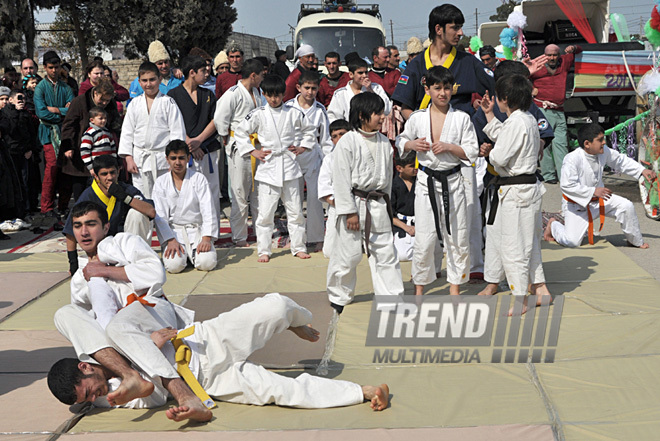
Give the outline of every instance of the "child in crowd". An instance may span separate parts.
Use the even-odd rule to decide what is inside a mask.
[[[419,164],[419,179],[415,192],[415,243],[413,257],[412,275],[416,295],[423,295],[423,287],[436,279],[436,266],[441,255],[434,259],[438,239],[442,240],[447,249],[447,279],[450,284],[450,295],[460,295],[460,285],[469,281],[470,257],[466,192],[461,172],[461,161],[474,162],[479,154],[476,135],[468,114],[455,109],[449,104],[455,80],[451,72],[442,66],[430,68],[425,78],[425,91],[431,98],[431,106],[411,114],[404,131],[398,138],[396,143],[400,153],[411,150],[416,151]]]
[[[363,240],[370,265],[375,295],[402,295],[404,291],[401,272],[393,242],[391,219],[390,195],[393,177],[393,157],[391,145],[386,137],[379,132],[383,125],[385,103],[378,95],[371,93],[359,93],[350,100],[350,123],[352,130],[340,139],[333,153],[332,177],[337,220],[334,226],[337,236],[330,258],[327,275],[327,289],[331,306],[340,314],[345,306],[352,301],[355,289],[357,267],[362,259],[362,244]]]
[[[128,109],[122,127],[119,145],[118,154],[126,159],[127,171],[132,174],[133,185],[144,194],[147,198],[151,197],[153,187],[157,178],[168,172],[168,166],[164,152],[167,145],[171,140],[179,139],[186,140],[186,134],[184,120],[174,99],[160,92],[159,87],[161,80],[161,75],[157,66],[150,62],[145,62],[140,65],[138,72],[138,79],[144,93],[133,99],[132,104]]]
[[[540,145],[539,129],[536,120],[528,111],[532,98],[532,85],[526,77],[521,75],[509,75],[499,79],[495,85],[498,107],[508,115],[504,124],[495,117],[493,110],[494,103],[486,93],[481,105],[488,121],[483,132],[497,144],[489,153],[490,162],[498,174],[491,183],[495,188],[489,218],[495,218],[487,227],[485,258],[485,279],[488,285],[479,295],[491,295],[496,293],[501,279],[505,275],[513,295],[525,296],[530,288],[533,295],[538,295],[536,304],[541,304],[541,297],[550,294],[545,283],[541,260],[540,237],[534,232],[541,229],[541,204],[545,188],[537,178],[536,174]],[[528,309],[526,297],[521,310],[514,313],[524,313]],[[492,271],[491,266],[502,270]],[[530,286],[530,279],[535,282]]]
[[[392,186],[391,202],[393,213],[393,224],[394,244],[398,255],[399,261],[411,261],[413,258],[413,248],[415,240],[415,209],[414,211],[416,179],[418,170],[415,166],[416,156],[414,153],[408,152],[403,155],[398,155],[395,161],[396,173]]]
[[[277,75],[267,75],[261,83],[261,88],[268,104],[251,111],[234,131],[237,145],[237,154],[243,156],[252,155],[260,161],[254,178],[258,187],[259,203],[259,212],[255,223],[257,239],[258,261],[264,263],[270,261],[275,210],[281,198],[287,212],[287,224],[291,242],[291,253],[302,260],[310,258],[305,245],[305,219],[302,212],[302,197],[299,186],[299,179],[303,175],[296,158],[299,154],[311,154],[316,142],[315,135],[316,128],[307,121],[302,111],[283,105],[283,98],[286,88],[285,81]],[[262,149],[256,149],[250,140],[250,134],[256,132]]]
[[[117,152],[112,133],[106,129],[107,113],[102,107],[96,106],[90,109],[89,114],[90,127],[86,130],[81,139],[80,153],[84,164],[91,173],[93,170],[93,159],[99,156],[109,154],[117,158]]]
[[[191,154],[185,141],[173,140],[166,147],[167,162],[170,166],[170,172],[158,178],[154,187],[153,198],[157,214],[158,229],[160,242],[163,246],[163,262],[166,270],[170,273],[179,273],[186,268],[188,259],[199,271],[211,271],[217,265],[217,256],[213,243],[217,237],[219,229],[218,214],[213,203],[212,191],[204,174],[187,167]]]
[[[391,111],[393,105],[383,87],[376,83],[372,83],[368,75],[368,65],[366,61],[358,57],[351,59],[348,65],[349,73],[351,80],[347,85],[336,90],[328,107],[328,117],[331,122],[337,119],[349,119],[351,101],[354,96],[363,92],[371,92],[376,94],[383,100],[384,106],[384,115],[388,115]]]
[[[328,131],[328,119],[325,107],[316,100],[320,82],[319,74],[315,71],[303,71],[296,86],[299,93],[296,97],[286,102],[286,106],[293,107],[303,112],[306,119],[316,128],[315,139],[316,143],[311,151],[302,153],[295,158],[300,166],[303,176],[300,180],[300,194],[303,195],[305,184],[307,191],[307,209],[306,228],[307,242],[314,244],[322,243],[324,238],[324,218],[323,207],[318,197],[318,178],[323,156],[322,148],[328,149],[331,143]]]
[[[578,247],[588,233],[589,243],[593,244],[594,217],[600,214],[600,223],[602,228],[605,216],[613,218],[621,225],[624,234],[630,245],[644,249],[650,247],[643,239],[632,201],[614,194],[602,182],[604,165],[639,179],[642,175],[649,183],[657,178],[656,173],[624,155],[606,146],[603,127],[595,123],[583,125],[578,132],[578,141],[581,147],[570,153],[564,158],[561,176],[561,188],[563,195],[562,205],[565,224],[558,222],[553,218],[549,219],[543,238],[548,241],[555,240],[562,246],[571,247]]]
[[[218,134],[223,137],[228,163],[228,169],[231,197],[230,225],[233,243],[239,247],[246,247],[248,234],[248,207],[254,222],[258,216],[258,197],[257,188],[253,180],[253,172],[256,165],[256,157],[243,157],[237,151],[238,146],[235,136],[235,131],[245,118],[249,112],[263,105],[263,97],[259,89],[263,78],[263,64],[254,58],[245,62],[241,71],[242,78],[237,83],[222,94],[217,103],[214,115],[214,121]],[[250,142],[256,142],[256,136],[250,133]]]
[[[334,121],[329,125],[329,129],[332,146],[332,150],[327,153],[324,158],[319,172],[318,185],[318,194],[319,200],[328,203],[327,216],[327,220],[323,245],[323,253],[326,258],[330,258],[331,253],[334,248],[336,237],[336,221],[337,217],[335,211],[334,194],[332,178],[333,156],[334,148],[343,135],[347,133],[351,128],[347,120],[340,119]]]

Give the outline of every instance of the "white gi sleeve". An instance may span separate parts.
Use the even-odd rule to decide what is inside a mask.
[[[235,102],[237,94],[232,92],[230,93],[225,92],[217,102],[214,117],[214,123],[217,131],[220,136],[225,136],[229,135],[232,116],[233,112],[237,105]]]
[[[390,99],[385,91],[383,87],[376,83],[372,83],[371,86],[372,90],[378,95],[380,96],[383,101],[385,106],[384,111],[384,115],[386,116],[390,114],[392,110],[392,103]]]
[[[128,106],[127,112],[123,122],[122,127],[118,150],[118,154],[120,157],[133,156],[134,138],[135,128],[137,124],[137,118],[138,104],[133,106]]]
[[[354,196],[352,193],[352,167],[354,166],[353,153],[353,147],[347,137],[343,137],[337,144],[333,154],[333,161],[332,174],[335,205],[337,216],[358,213],[358,209],[356,205]]]
[[[255,148],[250,141],[250,134],[257,132],[259,125],[260,118],[259,117],[259,107],[247,114],[244,120],[234,130],[234,137],[236,144],[237,153],[241,156],[248,156]]]
[[[181,112],[174,99],[168,96],[168,104],[167,111],[168,123],[170,130],[170,140],[186,140],[186,134],[185,123]]]
[[[412,114],[407,122],[404,127],[404,131],[402,132],[396,137],[395,144],[398,150],[399,156],[402,156],[405,152],[405,144],[416,139],[420,137],[417,133],[415,121],[417,118],[416,114]]]
[[[157,254],[140,237],[130,234],[119,234],[114,237],[115,243],[124,253],[129,263],[124,268],[127,275],[135,290],[149,289],[157,284],[163,285],[166,280],[165,270]]]
[[[606,146],[604,146],[605,163],[612,169],[624,174],[629,175],[638,180],[644,168],[641,164],[626,156]]]
[[[298,142],[297,146],[305,148],[309,150],[313,149],[317,142],[316,137],[316,126],[301,112],[299,111],[293,126],[296,128],[296,137]]]
[[[486,132],[489,127],[490,123],[484,128],[484,132],[492,140],[496,143],[489,156],[491,163],[496,166],[503,167],[507,167],[509,163],[518,155],[521,150],[521,146],[526,145],[526,131],[517,129],[510,124],[506,127],[504,127],[495,134],[495,138],[492,137],[493,133]],[[491,123],[496,120],[495,117]]]
[[[155,223],[160,242],[163,247],[165,243],[176,236],[169,225],[170,213],[168,201],[165,186],[165,180],[158,178],[155,183],[152,192],[152,197],[157,215],[155,219]],[[165,175],[165,177],[169,178],[169,172]]]
[[[347,113],[343,105],[343,97],[341,96],[343,87],[335,91],[328,107],[327,108],[327,114],[330,123],[338,119],[343,119],[348,120]]]
[[[318,179],[318,188],[317,186],[318,196],[319,200],[324,201],[325,197],[333,195],[332,169],[333,159],[333,152],[329,152],[331,153],[327,155],[323,158],[322,164],[320,168]]]
[[[201,173],[196,173],[197,177],[195,180],[195,191],[199,200],[199,205],[202,218],[201,235],[211,237],[213,242],[216,238],[217,240],[219,227],[218,222],[218,216],[213,207],[214,207],[209,184],[205,176]],[[201,237],[197,239],[201,241]]]
[[[475,128],[468,115],[464,114],[461,119],[462,123],[461,131],[462,133],[460,146],[464,151],[470,164],[474,164],[477,159],[479,154],[479,146]]]
[[[577,157],[574,155],[567,155],[562,165],[560,184],[562,192],[567,197],[584,207],[588,205],[593,196],[595,191],[595,187],[587,186],[580,182],[578,168],[578,164],[583,163],[582,158]]]

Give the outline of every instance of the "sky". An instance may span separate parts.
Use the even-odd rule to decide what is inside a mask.
[[[279,46],[283,48],[292,41],[289,25],[295,27],[301,0],[235,0],[234,6],[237,10],[238,18],[234,25],[235,31],[273,38],[277,40]],[[432,8],[442,3],[441,1],[419,0],[384,0],[367,2],[380,4],[380,9],[389,45],[393,33],[395,45],[405,49],[406,42],[411,36],[416,36],[424,40],[428,34],[427,25],[428,15]],[[650,17],[652,8],[655,3],[651,0],[611,0],[610,13],[623,13],[627,20],[630,33],[638,33],[640,28]],[[466,20],[464,28],[466,35],[476,35],[476,22],[481,23],[489,21],[489,16],[495,14],[497,7],[501,4],[499,0],[473,0],[469,2],[455,2],[462,10]],[[40,11],[37,15],[37,20],[42,23],[53,21],[54,15],[53,11]],[[320,0],[305,0],[309,4],[321,4]]]

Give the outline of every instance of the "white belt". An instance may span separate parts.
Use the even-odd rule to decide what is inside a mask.
[[[403,215],[399,213],[396,213],[397,218],[402,221],[406,223],[408,225],[413,225],[415,222],[415,216],[409,216]]]
[[[281,150],[272,150],[268,157],[275,157],[279,156],[288,155],[292,160],[296,160],[296,156],[294,153],[287,149],[283,149]]]
[[[197,240],[198,238],[198,244],[201,240],[201,231],[199,225],[189,224],[173,224],[174,228],[178,231],[182,232],[184,243],[184,247],[185,247],[189,257],[194,264],[194,258],[192,245],[187,232],[187,228],[192,228],[196,230]]]

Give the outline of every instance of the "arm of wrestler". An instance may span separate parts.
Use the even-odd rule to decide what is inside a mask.
[[[426,139],[426,137],[420,137],[416,130],[416,124],[412,121],[404,126],[404,131],[399,135],[397,137],[395,141],[395,146],[397,147],[399,155],[403,155],[406,151],[426,152],[430,150],[431,145]]]
[[[333,187],[337,216],[346,215],[347,228],[354,231],[359,230],[359,220],[358,211],[352,191],[352,178],[351,171],[354,164],[352,147],[346,135],[338,142],[333,153],[333,167],[332,171]]]
[[[236,93],[229,92],[222,95],[222,97],[217,101],[213,117],[213,121],[218,134],[224,137],[228,136],[229,134],[231,119],[233,113],[232,109],[236,108],[237,104],[235,101]]]
[[[200,243],[197,247],[197,252],[207,252],[212,251],[213,243],[217,237],[219,229],[218,215],[214,209],[211,192],[208,182],[205,176],[197,172],[198,177],[196,181],[196,192],[199,198],[199,205],[202,216],[202,224],[201,231],[202,239]]]
[[[579,161],[575,161],[576,158],[569,156],[564,161],[562,165],[562,170],[560,183],[560,187],[563,194],[585,208],[589,203],[591,199],[595,196],[596,188],[582,184],[579,179],[578,166]]]
[[[131,282],[136,291],[147,290],[158,284],[163,285],[166,280],[165,270],[158,255],[152,250],[150,246],[139,237],[131,234],[119,234],[115,236],[115,242],[123,251],[128,260],[129,264],[122,268],[127,279],[126,281]]]
[[[520,146],[525,144],[526,133],[509,125],[510,129],[506,127],[495,118],[485,127],[484,131],[492,140],[494,135],[489,129],[489,126],[496,121],[503,127],[501,129],[495,138],[499,140],[496,145],[489,154],[490,162],[495,166],[505,167],[520,151]]]

